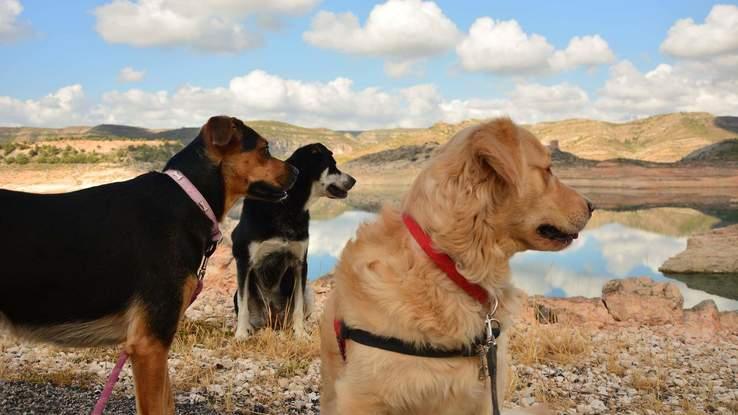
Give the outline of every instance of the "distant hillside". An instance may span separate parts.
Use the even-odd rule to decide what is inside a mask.
[[[681,160],[683,162],[705,162],[728,161],[738,161],[738,139],[729,139],[701,148],[690,153]]]
[[[22,127],[16,128],[0,128],[0,144],[14,142],[22,142],[31,143],[40,141],[66,139],[94,139],[104,140],[121,139],[176,140],[188,143],[199,134],[200,127],[172,129],[168,130],[155,130],[134,126],[107,124],[103,124],[92,127],[72,127],[59,129]],[[273,153],[280,157],[286,157],[299,147],[303,145],[315,142],[323,142],[339,157],[353,152],[359,148],[359,143],[351,133],[318,128],[305,128],[285,123],[272,121],[247,121],[248,125],[268,139]]]
[[[624,123],[613,123],[591,120],[568,120],[540,123],[526,126],[547,144],[556,141],[563,155],[570,154],[580,160],[630,159],[654,162],[675,162],[706,146],[734,137],[738,128],[738,117],[715,117],[706,113],[674,113],[661,115]],[[319,141],[331,148],[339,161],[344,162],[370,154],[411,146],[421,146],[430,142],[443,143],[461,129],[479,123],[484,120],[468,120],[457,124],[438,123],[428,128],[402,128],[361,131],[338,131],[320,128],[306,128],[276,121],[246,121],[250,126],[270,140],[275,154],[283,158],[301,145]],[[16,141],[30,142],[61,138],[72,139],[117,139],[124,138],[189,141],[197,135],[199,128],[183,128],[167,130],[155,130],[131,126],[105,124],[92,127],[73,127],[61,129],[33,128],[0,128],[0,143]]]
[[[719,141],[735,136],[735,133],[717,126],[715,117],[706,113],[675,113],[655,116],[630,122],[617,124],[591,120],[570,120],[535,124],[527,127],[545,142],[552,140],[558,140],[562,150],[571,152],[582,158],[600,160],[623,158],[663,162],[673,162],[698,149]]]
[[[728,116],[719,116],[721,117],[716,117],[714,122],[716,126],[721,128],[738,134],[738,117]]]

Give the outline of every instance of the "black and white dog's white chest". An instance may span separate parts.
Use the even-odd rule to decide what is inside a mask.
[[[265,240],[250,242],[248,246],[249,256],[249,262],[251,266],[261,263],[267,256],[275,254],[286,254],[295,258],[295,260],[302,261],[307,253],[308,245],[308,239],[300,240],[289,240],[284,238],[276,237]]]

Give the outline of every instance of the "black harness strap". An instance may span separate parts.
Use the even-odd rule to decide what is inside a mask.
[[[413,344],[397,338],[381,336],[375,335],[364,330],[348,327],[343,321],[339,321],[338,329],[336,334],[339,343],[345,343],[346,340],[351,340],[367,346],[397,353],[419,357],[436,358],[467,357],[474,357],[479,356],[478,347],[486,342],[484,336],[477,337],[472,344],[459,349],[450,350],[437,348],[431,346],[423,347],[419,347]]]
[[[481,353],[486,359],[487,374],[490,379],[491,395],[493,415],[500,415],[496,381],[497,367],[496,342],[488,343],[486,335],[478,336],[473,343],[460,349],[450,350],[437,348],[430,346],[420,347],[397,338],[374,335],[364,330],[348,327],[343,320],[334,320],[334,328],[340,352],[344,362],[346,358],[346,339],[366,346],[402,354],[420,357],[433,358],[472,357],[479,357]],[[499,337],[501,332],[500,327],[492,327],[491,332],[495,339]]]

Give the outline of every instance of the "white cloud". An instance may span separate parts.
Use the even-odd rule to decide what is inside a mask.
[[[577,117],[591,117],[596,115],[591,109],[589,96],[584,90],[577,86],[566,83],[549,86],[532,83],[519,83],[505,98],[489,99],[481,99],[475,98],[463,100],[453,100],[441,103],[444,120],[452,122],[457,122],[472,118],[481,119],[499,116],[510,116],[516,121],[529,123]]]
[[[81,85],[77,84],[61,88],[55,92],[47,95],[37,100],[21,100],[6,96],[0,96],[0,125],[11,126],[69,126],[82,122],[86,113],[84,92]]]
[[[350,79],[340,77],[328,82],[309,82],[284,78],[259,70],[254,70],[242,76],[233,78],[226,87],[204,88],[193,86],[184,86],[173,92],[164,91],[148,92],[137,89],[104,93],[101,103],[89,117],[96,122],[117,123],[129,123],[153,127],[177,127],[185,125],[197,125],[214,113],[232,114],[247,119],[273,119],[306,126],[327,126],[339,129],[359,129],[392,126],[412,127],[429,125],[441,118],[438,102],[441,98],[431,85],[420,85],[393,92],[389,92],[373,87],[358,89]]]
[[[456,26],[434,2],[418,0],[391,0],[373,7],[363,27],[353,13],[337,13],[322,11],[315,16],[309,30],[303,34],[303,38],[307,43],[320,48],[331,49],[351,54],[382,57],[387,59],[386,72],[392,76],[401,76],[411,72],[410,67],[419,59],[439,54],[451,49],[456,43],[460,35]]]
[[[129,66],[121,69],[119,73],[118,78],[119,82],[137,82],[142,80],[145,75],[145,71],[141,70],[137,70]]]
[[[593,36],[573,37],[564,51],[557,51],[549,59],[549,64],[554,71],[571,69],[580,66],[593,66],[611,63],[615,60],[615,56],[606,41],[598,35]]]
[[[465,70],[475,72],[487,72],[507,74],[514,74],[566,70],[581,66],[594,66],[614,61],[614,55],[606,41],[598,35],[571,38],[567,49],[558,51],[540,34],[527,34],[516,20],[496,21],[489,17],[480,17],[472,24],[467,35],[455,49]]]
[[[680,19],[669,29],[667,37],[661,45],[661,51],[676,57],[692,59],[738,53],[738,6],[732,5],[714,5],[703,24],[696,24],[692,18]]]
[[[16,40],[30,33],[30,26],[25,23],[16,21],[23,10],[22,4],[17,0],[0,0],[0,42],[8,42]]]
[[[241,22],[247,15],[258,14],[293,14],[305,12],[316,5],[319,0],[286,0],[268,1],[246,0],[116,0],[95,9],[97,31],[107,42],[125,44],[139,47],[166,46],[186,46],[209,52],[235,52],[261,45],[261,37],[247,29]]]
[[[425,127],[439,121],[455,122],[470,118],[482,119],[508,114],[521,123],[585,115],[588,111],[589,98],[581,88],[568,84],[548,86],[536,84],[518,84],[505,98],[454,100],[445,99],[433,84],[421,84],[402,89],[390,91],[375,87],[357,88],[352,80],[340,77],[328,82],[316,82],[288,79],[260,70],[255,70],[230,80],[227,85],[210,88],[187,85],[172,91],[145,91],[137,88],[105,92],[96,105],[84,105],[84,95],[80,85],[64,88],[39,100],[22,101],[8,97],[0,97],[0,124],[13,125],[66,126],[75,123],[95,124],[100,123],[130,124],[156,128],[167,128],[198,125],[214,113],[232,114],[245,119],[272,119],[309,127],[328,127],[338,129],[359,129],[397,127]]]
[[[460,57],[463,68],[469,71],[480,71],[508,73],[524,70],[543,70],[548,58],[555,50],[542,35],[535,34],[529,35],[524,32],[516,20],[503,21],[496,21],[488,17],[483,17],[475,20],[469,30],[469,34],[457,47],[457,53]]]
[[[609,78],[598,94],[599,96],[595,104],[596,110],[616,120],[627,119],[662,113],[678,111],[704,111],[719,115],[732,115],[738,107],[738,74],[732,72],[732,78],[724,79],[709,79],[710,73],[696,72],[692,66],[679,63],[673,65],[661,64],[649,72],[641,73],[630,61],[622,61],[612,67]]]

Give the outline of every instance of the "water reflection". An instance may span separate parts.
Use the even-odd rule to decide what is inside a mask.
[[[666,235],[643,230],[617,223],[609,223],[582,232],[579,239],[566,251],[555,253],[530,251],[516,255],[511,261],[514,283],[532,295],[536,294],[561,297],[577,296],[598,297],[605,282],[611,279],[632,276],[647,276],[655,280],[670,280],[679,286],[684,297],[686,307],[690,307],[705,299],[713,299],[721,310],[738,310],[738,301],[714,295],[687,287],[683,282],[667,278],[657,270],[666,259],[685,249],[687,238]],[[345,243],[354,236],[356,229],[361,222],[372,220],[375,215],[367,212],[350,211],[328,220],[316,220],[311,223],[309,253],[309,278],[314,279],[332,270]]]

